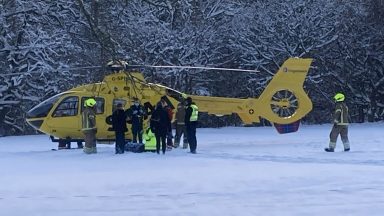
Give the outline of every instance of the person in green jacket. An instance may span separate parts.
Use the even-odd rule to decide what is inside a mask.
[[[145,151],[156,151],[156,139],[155,135],[152,131],[150,127],[149,127],[145,129],[143,135],[145,147]]]
[[[326,150],[324,151],[330,152],[334,152],[334,150],[336,146],[337,139],[339,135],[340,134],[344,147],[344,151],[350,151],[350,146],[348,136],[348,123],[349,125],[348,116],[348,108],[345,102],[345,98],[344,94],[340,93],[337,93],[334,97],[335,102],[336,102],[334,115],[333,120],[333,125],[332,129],[330,133],[330,138],[329,147],[324,149]]]

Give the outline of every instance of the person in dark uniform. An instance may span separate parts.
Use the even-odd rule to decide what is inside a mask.
[[[190,147],[190,151],[192,154],[196,154],[197,143],[196,132],[197,125],[198,119],[198,109],[197,105],[193,102],[191,97],[187,97],[186,100],[185,120],[185,124],[187,133],[188,141]]]
[[[133,103],[133,105],[127,111],[127,115],[130,120],[132,124],[131,130],[133,137],[132,143],[137,143],[137,138],[139,142],[140,143],[144,143],[142,142],[143,126],[143,119],[145,114],[143,106],[140,103],[138,99],[139,98],[134,98]]]
[[[127,131],[126,120],[126,116],[125,112],[121,103],[117,104],[116,109],[113,113],[112,116],[112,127],[115,132],[115,154],[122,154],[124,153],[125,145],[125,132]]]
[[[161,101],[160,101],[162,105],[164,110],[168,113],[168,116],[170,120],[171,124],[169,124],[169,127],[167,133],[166,140],[167,144],[167,148],[168,150],[172,150],[173,146],[173,140],[172,127],[173,113],[173,109],[168,104],[165,100],[161,99]]]
[[[160,151],[160,142],[161,144],[163,154],[165,154],[166,148],[166,139],[167,133],[171,123],[167,112],[163,107],[161,102],[159,102],[156,106],[156,107],[152,114],[150,121],[150,126],[156,137],[156,151],[158,155]]]
[[[336,102],[334,115],[333,120],[333,125],[332,129],[330,133],[330,138],[329,147],[324,149],[326,150],[324,151],[330,152],[334,152],[334,150],[336,146],[337,139],[339,135],[340,134],[344,147],[344,151],[350,151],[350,146],[348,136],[348,123],[349,125],[348,116],[348,108],[345,102],[345,98],[344,94],[340,93],[337,93],[334,97],[335,102]]]

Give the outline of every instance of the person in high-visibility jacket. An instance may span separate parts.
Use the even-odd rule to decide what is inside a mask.
[[[330,138],[329,147],[324,149],[326,150],[324,151],[330,152],[334,152],[334,148],[335,149],[338,136],[340,134],[344,147],[344,151],[348,151],[350,150],[350,146],[348,136],[348,123],[349,125],[348,116],[348,108],[345,102],[345,98],[344,94],[340,93],[337,93],[334,97],[335,102],[336,102],[334,115],[333,120],[333,125],[332,129],[330,133]]]
[[[95,111],[96,100],[92,98],[90,98],[86,100],[84,105],[85,107],[82,113],[82,132],[83,132],[85,136],[84,140],[85,142],[85,146],[82,150],[87,154],[97,153],[96,144],[96,135],[97,131],[96,124],[96,109]]]
[[[143,134],[145,149],[145,151],[155,151],[156,149],[156,139],[155,135],[152,131],[150,127],[149,127],[145,129]]]
[[[188,141],[190,148],[190,152],[194,154],[196,153],[197,144],[196,131],[198,120],[198,109],[197,105],[193,102],[191,97],[187,97],[186,100],[185,120],[184,118],[186,128]]]

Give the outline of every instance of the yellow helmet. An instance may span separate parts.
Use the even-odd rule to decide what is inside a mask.
[[[95,105],[96,105],[96,100],[92,98],[90,98],[85,101],[85,106],[92,107]]]
[[[338,93],[334,96],[334,100],[338,102],[341,102],[345,100],[345,98],[344,94],[340,93]]]

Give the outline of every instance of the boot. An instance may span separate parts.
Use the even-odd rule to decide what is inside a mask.
[[[350,151],[350,148],[345,148],[344,151],[346,152]]]
[[[91,153],[95,154],[96,152],[97,154],[97,148],[96,147],[92,147]]]
[[[77,142],[77,148],[79,149],[83,149],[83,147],[84,147],[82,142]]]
[[[88,154],[92,154],[92,148],[88,147],[84,147],[83,149],[84,153]]]
[[[327,152],[334,152],[334,149],[332,148],[325,148],[324,150]]]

